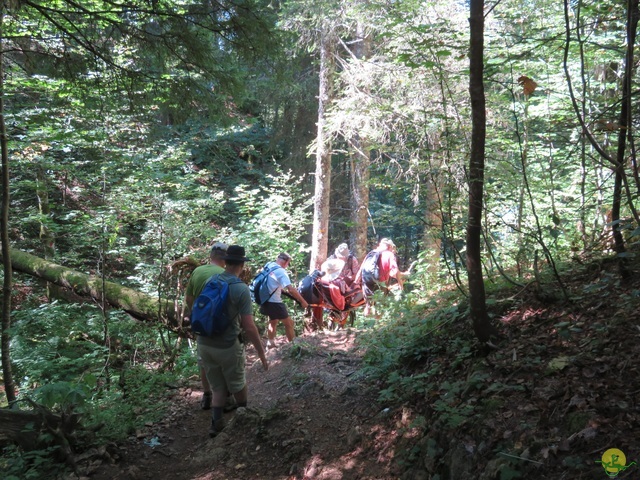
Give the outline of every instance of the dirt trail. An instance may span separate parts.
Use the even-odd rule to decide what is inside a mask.
[[[359,368],[361,357],[354,344],[356,332],[351,329],[337,332],[314,333],[297,338],[293,344],[279,343],[279,347],[267,353],[271,368],[264,372],[251,346],[248,350],[247,378],[249,387],[249,407],[225,415],[227,426],[215,439],[209,439],[207,434],[211,412],[200,410],[199,403],[201,393],[195,375],[191,386],[176,390],[170,414],[161,422],[150,426],[127,446],[121,448],[121,457],[116,464],[99,468],[90,478],[98,480],[117,479],[180,479],[203,480],[232,479],[257,479],[380,480],[398,478],[390,469],[393,434],[379,425],[387,420],[384,409],[376,404],[374,391],[363,391],[353,374]]]

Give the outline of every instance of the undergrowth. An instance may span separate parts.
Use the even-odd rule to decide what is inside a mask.
[[[479,343],[473,334],[465,297],[451,294],[432,302],[409,294],[399,303],[380,297],[384,313],[380,320],[365,319],[373,325],[371,331],[359,337],[366,350],[363,376],[373,381],[381,404],[395,412],[394,423],[400,437],[395,461],[406,470],[428,471],[432,478],[454,478],[453,471],[459,470],[455,478],[561,478],[562,473],[577,476],[598,471],[603,437],[607,444],[633,452],[636,435],[626,416],[636,417],[628,409],[628,392],[636,388],[634,379],[615,376],[601,377],[595,372],[636,371],[635,337],[637,328],[632,320],[640,307],[640,277],[621,279],[614,261],[600,260],[592,264],[576,266],[563,272],[562,281],[568,295],[560,294],[558,279],[548,274],[519,286],[494,285],[487,289],[487,304],[490,315],[502,335],[489,350]],[[628,269],[638,271],[638,265],[630,265]],[[612,402],[613,392],[621,398]]]
[[[12,354],[15,378],[19,380],[17,401],[13,408],[30,409],[34,402],[56,414],[78,415],[81,422],[70,439],[74,451],[80,452],[92,447],[121,441],[134,434],[147,423],[159,420],[165,412],[167,385],[176,383],[197,371],[195,356],[191,350],[173,339],[171,334],[151,328],[122,313],[109,313],[106,319],[95,306],[52,302],[33,309],[16,312],[12,335]],[[34,478],[55,477],[54,473],[62,468],[57,455],[59,447],[54,445],[49,448],[26,452],[15,446],[6,447],[0,459],[0,469],[10,478]],[[167,352],[167,345],[173,345],[175,352]],[[167,363],[167,358],[176,358],[172,364]],[[108,335],[105,342],[105,325]]]

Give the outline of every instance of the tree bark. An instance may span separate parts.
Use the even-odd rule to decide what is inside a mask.
[[[466,239],[467,243],[467,266],[470,301],[470,312],[473,328],[477,338],[482,342],[487,342],[495,332],[495,328],[490,323],[486,308],[485,290],[482,272],[481,255],[481,228],[483,205],[483,190],[485,157],[486,125],[485,97],[483,81],[484,15],[484,0],[470,0],[470,81],[469,85],[472,113],[472,130],[469,172],[469,194],[468,219]]]
[[[352,228],[350,241],[356,257],[362,259],[368,251],[367,244],[370,166],[370,149],[366,138],[362,140],[359,136],[350,140],[355,150],[350,157],[351,197],[351,218]],[[353,51],[355,58],[364,63],[370,56],[371,44],[371,38],[366,33],[362,22],[359,22],[356,28],[356,38],[361,41],[355,43]]]
[[[10,196],[9,187],[10,182],[8,150],[4,112],[4,39],[0,36],[0,146],[2,169],[2,204],[0,226],[0,235],[2,242],[2,255],[8,260],[3,264],[4,270],[1,338],[0,342],[3,379],[7,401],[12,404],[16,399],[15,390],[15,384],[13,379],[10,356],[10,345],[12,274],[11,260],[8,254],[10,250],[8,221],[9,217]],[[4,1],[0,7],[0,32],[2,32],[2,26],[4,18]]]
[[[331,98],[332,66],[332,52],[329,27],[325,26],[321,33],[318,111],[315,182],[314,209],[310,271],[317,270],[327,257],[330,202],[331,172],[331,147],[329,139],[325,138],[325,122],[326,108]]]
[[[369,156],[359,154],[357,158],[352,154],[350,161],[352,185],[351,186],[351,219],[353,226],[351,242],[356,257],[361,259],[367,254],[368,211],[369,197],[370,161]]]
[[[628,0],[627,5],[627,45],[620,115],[619,120],[618,145],[616,158],[618,165],[615,169],[615,177],[611,215],[614,244],[614,249],[617,254],[621,254],[626,251],[621,229],[620,215],[626,153],[626,138],[631,136],[632,121],[631,123],[632,80],[634,67],[634,46],[636,38],[639,11],[638,0]],[[619,260],[622,277],[628,276],[625,259],[622,255]]]
[[[10,259],[15,270],[44,279],[57,285],[71,289],[75,293],[101,301],[103,289],[105,299],[111,306],[121,309],[142,320],[159,321],[173,327],[179,326],[174,306],[170,301],[153,297],[137,291],[112,282],[103,281],[101,277],[84,274],[56,264],[22,251],[12,249]]]

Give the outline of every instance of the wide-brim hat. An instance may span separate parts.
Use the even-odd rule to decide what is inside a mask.
[[[350,252],[349,251],[348,245],[345,243],[341,243],[335,250],[335,255],[338,257],[346,258],[348,257]]]
[[[232,245],[227,248],[226,255],[222,258],[225,260],[244,262],[250,261],[250,258],[245,257],[245,248],[239,245]]]

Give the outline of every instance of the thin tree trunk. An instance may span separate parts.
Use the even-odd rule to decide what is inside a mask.
[[[41,163],[34,165],[36,172],[36,194],[38,201],[38,206],[40,218],[40,228],[39,237],[43,250],[45,259],[49,260],[53,260],[55,253],[55,235],[48,227],[45,219],[49,216],[51,212],[48,193],[45,169]],[[51,299],[50,282],[45,282],[45,286],[47,294],[47,298]]]
[[[10,256],[3,254],[3,260],[8,258],[15,270],[37,277],[70,289],[75,293],[92,298],[99,302],[102,300],[103,291],[106,302],[112,306],[126,311],[135,317],[145,320],[167,322],[170,326],[179,327],[177,316],[172,302],[164,299],[159,299],[112,282],[103,281],[101,277],[84,274],[56,264],[22,251],[11,249]]]
[[[524,272],[527,268],[527,255],[525,237],[523,230],[524,215],[525,183],[523,180],[520,185],[518,196],[518,210],[516,224],[518,250],[516,258],[516,262],[517,274],[519,279],[523,278]],[[528,103],[525,103],[525,110],[523,124],[523,132],[521,152],[520,157],[523,177],[525,176],[528,166],[528,145],[527,122],[527,113]]]
[[[7,260],[3,261],[4,271],[2,319],[1,348],[3,379],[7,400],[10,404],[16,400],[14,381],[11,367],[10,344],[11,310],[12,276],[12,263],[9,255],[10,247],[8,230],[10,200],[9,183],[10,178],[9,169],[8,149],[4,113],[4,39],[0,36],[0,145],[2,162],[2,206],[0,227],[1,233],[3,258]],[[4,2],[0,6],[0,35],[1,35],[4,17]]]
[[[621,107],[619,121],[618,143],[616,159],[618,165],[615,169],[615,177],[611,215],[615,253],[620,254],[625,252],[625,246],[621,231],[620,213],[624,172],[626,153],[626,140],[632,126],[630,119],[631,115],[631,88],[634,63],[634,46],[636,38],[638,19],[638,0],[628,0],[627,5],[627,45]],[[624,265],[624,258],[620,258],[620,264],[623,275],[627,274]]]
[[[588,129],[585,118],[581,114],[580,108],[574,93],[568,64],[569,48],[571,42],[570,1],[564,0],[565,30],[566,36],[563,63],[570,98],[575,112],[584,134],[591,144],[601,157],[611,164],[616,176],[613,196],[612,215],[614,243],[614,250],[624,249],[624,242],[621,234],[616,238],[616,228],[620,228],[619,221],[613,218],[614,210],[619,210],[623,187],[628,200],[627,204],[636,222],[640,224],[640,216],[635,207],[632,194],[624,170],[624,163],[618,160],[621,150],[623,159],[625,150],[624,139],[618,143],[618,154],[615,158],[607,152],[606,145],[601,145],[595,138],[592,132]],[[638,0],[627,0],[627,45],[625,75],[623,90],[628,89],[629,93],[623,93],[621,113],[621,118],[625,117],[629,128],[631,127],[629,120],[630,110],[627,105],[625,112],[625,104],[630,102],[631,69],[633,68],[633,51],[638,20]],[[624,137],[628,134],[627,129],[620,126],[620,134]],[[620,193],[616,193],[618,189]]]
[[[39,214],[43,218],[49,216],[51,212],[48,193],[45,171],[43,165],[36,165],[36,194],[38,201]],[[42,244],[45,259],[52,260],[55,255],[55,237],[53,233],[41,219],[40,224],[40,228],[39,237]]]
[[[452,163],[452,147],[451,140],[453,136],[448,115],[443,117],[445,149],[442,160],[436,165],[431,163],[431,156],[429,156],[429,176],[431,180],[429,185],[433,187],[433,198],[437,200],[438,216],[440,223],[438,233],[440,246],[433,263],[439,263],[441,254],[443,258],[443,264],[450,274],[456,286],[463,295],[468,296],[463,287],[459,274],[459,264],[463,263],[462,259],[458,262],[456,250],[454,244],[454,236],[452,223],[453,213],[451,209],[451,184],[447,185],[441,178],[452,177],[451,167]],[[443,112],[449,111],[449,96],[443,72],[445,67],[441,66],[439,70],[439,87]],[[451,261],[448,257],[448,251],[452,251]],[[435,143],[432,149],[436,150]],[[450,243],[451,249],[446,245]],[[449,243],[447,237],[451,238]]]
[[[326,108],[329,103],[331,94],[332,68],[330,34],[324,28],[321,34],[320,51],[319,91],[318,108],[317,139],[315,181],[314,212],[312,238],[312,245],[310,265],[310,270],[319,269],[322,262],[327,258],[330,203],[331,169],[331,148],[329,140],[325,136],[325,120]]]
[[[583,251],[587,250],[589,242],[588,242],[586,226],[587,222],[586,212],[587,198],[586,187],[588,175],[587,174],[587,139],[583,131],[581,132],[580,139],[580,191],[581,195],[580,204],[580,218],[578,228],[581,238]],[[580,76],[583,92],[587,92],[587,80],[585,70],[583,33],[584,35],[584,24],[581,20],[581,5],[580,1],[576,7],[576,32],[580,54]],[[586,118],[588,113],[587,102],[587,94],[581,96],[580,105],[581,117]]]
[[[484,0],[470,0],[470,81],[469,85],[472,113],[472,125],[471,148],[469,172],[469,199],[467,233],[466,237],[467,245],[467,265],[470,301],[470,312],[473,328],[477,338],[482,342],[487,342],[495,332],[495,328],[491,324],[487,313],[484,282],[482,273],[481,252],[481,227],[483,203],[483,192],[486,132],[485,98],[483,80],[484,20]]]

